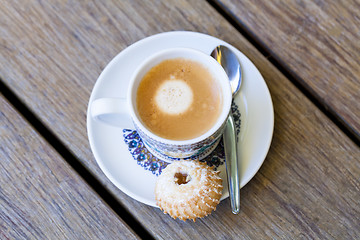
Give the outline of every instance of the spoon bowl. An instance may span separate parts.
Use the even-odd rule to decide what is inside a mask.
[[[234,52],[227,47],[223,46],[224,45],[219,45],[212,51],[211,55],[214,59],[218,61],[221,66],[223,67],[229,78],[230,83],[233,96],[233,99],[239,90],[242,82],[242,79],[241,66],[237,57]]]

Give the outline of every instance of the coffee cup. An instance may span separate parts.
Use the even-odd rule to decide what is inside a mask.
[[[182,159],[203,159],[213,151],[219,142],[225,126],[231,108],[232,96],[230,85],[227,74],[218,62],[210,56],[197,50],[186,48],[172,48],[160,51],[147,58],[137,69],[130,80],[125,98],[101,98],[92,100],[90,113],[93,118],[106,124],[125,129],[136,129],[147,149],[159,159],[170,162]]]

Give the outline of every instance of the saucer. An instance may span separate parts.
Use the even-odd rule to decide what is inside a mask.
[[[133,72],[140,63],[151,54],[167,48],[184,47],[196,49],[208,54],[219,44],[225,45],[232,49],[238,57],[242,67],[243,75],[243,83],[239,92],[234,100],[241,114],[241,128],[237,142],[240,176],[240,187],[245,186],[260,168],[268,152],[272,138],[274,125],[274,115],[271,97],[266,84],[260,73],[251,61],[237,49],[220,39],[204,34],[193,32],[172,32],[162,33],[148,37],[133,44],[122,51],[108,64],[100,75],[93,89],[89,102],[89,107],[94,99],[105,97],[125,98],[129,80]],[[112,127],[91,118],[89,112],[91,107],[87,109],[87,130],[91,149],[99,166],[112,183],[129,196],[145,204],[156,207],[154,189],[157,176],[138,165],[129,151],[128,146],[123,140],[123,129]],[[221,172],[224,187],[222,200],[229,196],[227,185],[225,163],[218,167]]]

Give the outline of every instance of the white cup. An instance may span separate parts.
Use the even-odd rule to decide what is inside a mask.
[[[211,153],[215,148],[219,142],[224,129],[226,120],[230,112],[232,99],[232,94],[228,77],[221,65],[214,59],[211,56],[197,50],[186,48],[171,48],[156,53],[144,61],[137,69],[130,80],[126,98],[102,98],[94,100],[91,104],[91,116],[96,119],[106,124],[126,129],[136,129],[142,140],[149,151],[154,155],[162,160],[169,162],[182,159],[202,159]],[[220,87],[219,90],[222,94],[223,100],[222,108],[219,116],[215,124],[205,133],[195,138],[187,140],[171,140],[160,137],[149,130],[142,122],[136,107],[136,96],[138,87],[145,74],[153,67],[166,60],[177,58],[182,58],[191,60],[199,63],[206,67]]]

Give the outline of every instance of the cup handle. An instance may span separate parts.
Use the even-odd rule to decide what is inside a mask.
[[[94,100],[91,104],[91,116],[95,119],[112,126],[119,127],[125,129],[134,129],[134,125],[128,110],[128,106],[126,98],[101,98]]]

